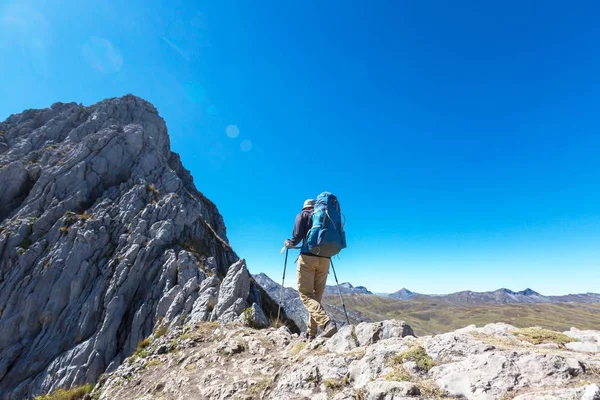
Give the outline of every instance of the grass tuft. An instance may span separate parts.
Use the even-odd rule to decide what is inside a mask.
[[[160,324],[156,329],[154,333],[154,337],[157,339],[165,335],[168,331],[168,327],[165,325]]]
[[[295,355],[299,353],[306,347],[306,343],[304,342],[298,342],[300,343],[296,343],[291,350],[291,353]]]
[[[81,220],[87,221],[86,220],[94,218],[94,215],[90,213],[87,212],[87,210],[77,216]]]
[[[261,393],[268,388],[271,384],[271,380],[265,378],[256,384],[250,387],[249,392],[253,399],[256,399],[260,398]]]
[[[407,361],[411,361],[415,362],[420,370],[427,372],[435,365],[434,362],[429,355],[425,352],[425,349],[421,346],[416,345],[401,353],[397,355],[393,358],[393,364],[401,365]]]
[[[345,375],[342,380],[330,379],[326,379],[322,382],[328,391],[336,391],[341,389],[345,386],[349,384],[349,378]]]
[[[448,393],[435,384],[435,382],[431,380],[424,380],[419,382],[417,386],[418,386],[422,396],[425,398],[435,400],[441,400],[450,399]]]
[[[148,352],[146,348],[151,344],[150,338],[146,338],[138,342],[137,348],[134,354],[134,356],[140,357],[141,358],[145,358],[148,354]]]
[[[547,329],[539,327],[534,327],[530,328],[517,329],[510,332],[521,340],[526,341],[535,345],[545,343],[554,343],[562,345],[562,344],[572,342],[576,342],[577,340],[566,335],[562,333],[557,332]]]
[[[163,363],[158,359],[148,361],[145,365],[147,367],[151,367],[160,365]]]
[[[402,365],[393,365],[393,370],[388,373],[384,376],[385,379],[389,381],[410,381],[411,379],[410,375],[408,373],[404,368]]]

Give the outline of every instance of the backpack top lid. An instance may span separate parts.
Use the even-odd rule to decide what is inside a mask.
[[[339,208],[339,203],[338,203],[337,196],[329,192],[322,192],[322,193],[318,195],[315,204],[315,208],[318,204],[323,205],[327,205],[338,204]]]

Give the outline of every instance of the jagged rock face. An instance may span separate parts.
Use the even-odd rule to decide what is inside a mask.
[[[333,399],[337,400],[368,399],[438,400],[443,399],[498,400],[511,399],[600,400],[600,353],[591,354],[570,350],[553,343],[533,344],[521,339],[513,333],[516,328],[506,324],[492,324],[479,328],[472,326],[437,336],[415,337],[410,326],[401,321],[387,320],[376,323],[363,323],[356,326],[345,326],[330,339],[318,338],[310,342],[303,341],[285,327],[256,330],[233,324],[219,326],[209,323],[175,328],[164,337],[152,337],[145,354],[130,358],[114,372],[104,376],[94,390],[100,400],[169,399]],[[582,334],[591,343],[600,332],[589,331]]]
[[[95,381],[102,372],[115,369],[135,349],[138,342],[150,334],[157,323],[174,326],[190,321],[214,319],[231,320],[259,298],[250,295],[249,275],[244,260],[239,260],[228,244],[224,222],[215,205],[196,190],[191,176],[171,149],[165,124],[151,104],[133,96],[103,101],[91,107],[58,103],[45,110],[30,110],[10,117],[0,125],[0,387],[1,399],[20,399],[53,389]],[[235,274],[226,274],[233,262]]]

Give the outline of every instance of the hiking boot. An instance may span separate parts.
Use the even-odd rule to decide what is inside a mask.
[[[321,333],[320,337],[325,338],[329,338],[335,334],[338,330],[337,326],[334,320],[330,319],[325,325],[323,328],[323,332]]]
[[[313,335],[308,332],[304,332],[300,334],[300,339],[304,341],[309,341],[309,342],[315,339],[315,335]]]

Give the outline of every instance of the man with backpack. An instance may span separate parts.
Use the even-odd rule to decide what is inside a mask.
[[[328,338],[334,335],[337,331],[337,326],[335,322],[325,311],[321,303],[330,267],[330,257],[338,253],[345,245],[345,235],[341,221],[341,211],[336,197],[332,193],[324,192],[318,196],[316,202],[312,199],[305,200],[301,211],[296,217],[292,238],[286,240],[284,244],[287,249],[292,248],[302,242],[297,269],[297,284],[300,297],[309,314],[308,327],[305,337],[310,340],[315,337],[319,326],[323,329],[321,337]]]

